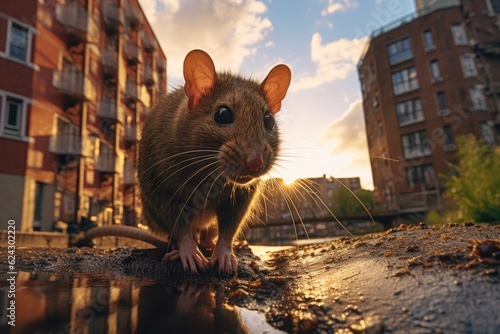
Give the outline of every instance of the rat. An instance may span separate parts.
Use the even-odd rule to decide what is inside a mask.
[[[219,272],[232,274],[237,272],[237,261],[232,248],[233,242],[247,222],[256,206],[262,179],[272,168],[280,150],[280,139],[275,117],[279,111],[291,81],[291,72],[288,66],[281,64],[275,66],[261,83],[227,72],[216,72],[213,61],[207,53],[199,49],[190,51],[185,57],[183,69],[185,85],[166,95],[145,119],[138,146],[137,175],[140,188],[143,216],[151,231],[158,236],[167,236],[176,247],[165,254],[163,262],[180,260],[184,270],[196,273],[217,265]],[[208,260],[201,252],[198,245],[214,249]]]

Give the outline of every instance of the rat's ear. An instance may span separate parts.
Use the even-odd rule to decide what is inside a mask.
[[[281,64],[274,67],[267,76],[264,80],[261,85],[266,97],[272,114],[276,114],[280,110],[281,106],[281,102],[285,96],[291,80],[291,72],[288,66]]]
[[[215,83],[216,77],[214,64],[210,56],[205,52],[201,50],[191,50],[185,57],[183,71],[185,82],[184,90],[189,100],[188,105],[188,110],[193,110],[199,102],[202,96],[210,91]]]

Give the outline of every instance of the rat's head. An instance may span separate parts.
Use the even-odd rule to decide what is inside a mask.
[[[188,110],[192,113],[191,134],[189,140],[195,140],[199,146],[212,147],[218,151],[217,155],[219,174],[229,181],[239,184],[246,184],[269,172],[276,159],[280,144],[278,129],[275,120],[275,116],[281,108],[281,103],[286,94],[291,78],[290,69],[285,65],[277,65],[272,69],[264,80],[260,83],[234,75],[226,73],[216,73],[213,62],[208,54],[200,50],[192,50],[186,57],[184,63],[185,93],[188,98]]]

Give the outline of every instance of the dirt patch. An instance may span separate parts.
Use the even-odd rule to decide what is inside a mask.
[[[238,248],[239,266],[238,278],[219,277],[215,270],[198,275],[184,274],[179,263],[160,264],[165,250],[121,248],[109,250],[89,249],[18,249],[16,254],[17,270],[51,272],[61,275],[83,274],[88,276],[149,278],[166,283],[193,281],[197,284],[217,285],[225,291],[226,303],[265,312],[267,321],[275,327],[290,333],[478,333],[500,333],[500,315],[497,308],[500,303],[500,227],[468,224],[432,228],[422,224],[418,226],[402,226],[383,233],[354,238],[342,238],[332,242],[295,248],[267,254],[259,259],[243,244]],[[6,250],[0,250],[2,259],[6,259]],[[6,267],[6,261],[2,261],[0,267]]]

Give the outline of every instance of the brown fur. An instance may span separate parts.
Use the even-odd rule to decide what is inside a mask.
[[[279,152],[280,142],[277,126],[272,132],[264,128],[264,114],[276,112],[276,106],[270,106],[269,101],[274,99],[265,85],[228,73],[217,73],[213,79],[213,84],[208,86],[204,80],[198,89],[197,82],[187,83],[184,89],[178,89],[164,97],[144,122],[137,163],[138,179],[140,184],[144,218],[152,231],[158,234],[168,234],[173,242],[180,243],[186,234],[197,234],[206,229],[213,238],[218,230],[219,240],[231,244],[245,222],[253,206],[260,184],[260,177],[270,170]],[[228,107],[233,111],[234,123],[229,125],[219,125],[214,120],[214,114],[221,105]],[[256,154],[262,156],[262,166],[257,172],[250,172],[245,166],[245,159]],[[186,80],[193,80],[185,73]],[[191,270],[196,271],[191,265],[187,263]]]

